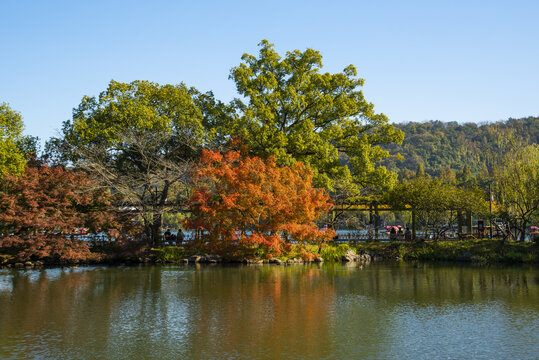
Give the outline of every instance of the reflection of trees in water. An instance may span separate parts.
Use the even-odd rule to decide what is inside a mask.
[[[15,271],[2,273],[4,286],[0,289],[0,358],[41,358],[83,357],[86,353],[102,359],[108,354],[121,354],[120,358],[219,358],[241,354],[241,358],[259,357],[262,352],[269,358],[296,357],[301,353],[303,358],[352,357],[360,351],[365,357],[380,358],[389,341],[400,345],[397,335],[403,333],[403,319],[409,319],[398,312],[404,308],[413,310],[418,320],[425,309],[434,317],[439,309],[475,308],[466,305],[495,303],[518,313],[539,314],[539,270],[532,268],[510,268],[420,265],[416,268],[408,264],[392,265],[374,264],[361,269],[326,264],[320,269],[314,266],[206,267],[81,268],[76,270]],[[10,278],[10,286],[5,285],[5,278]]]
[[[13,352],[11,356],[20,352],[30,359],[38,355],[57,359],[65,354],[71,356],[83,356],[88,352],[98,352],[101,348],[104,352],[107,347],[112,347],[114,351],[119,351],[123,346],[126,350],[131,345],[122,343],[123,339],[115,339],[112,330],[118,318],[118,310],[125,303],[136,304],[138,312],[151,297],[146,294],[159,291],[159,272],[116,268],[82,268],[77,270],[63,269],[34,270],[25,272],[13,272],[11,293],[0,291],[0,308],[8,311],[0,311],[0,349]],[[10,355],[0,353],[1,357]]]
[[[283,358],[289,355],[300,356],[304,358],[321,357],[331,354],[330,327],[330,310],[334,307],[335,293],[332,282],[327,278],[325,273],[316,267],[298,266],[282,267],[275,266],[249,267],[240,268],[210,269],[201,271],[196,273],[191,295],[199,299],[195,312],[196,316],[190,340],[192,345],[192,357],[219,358],[226,355],[242,354],[241,358],[259,357],[262,352],[269,359]]]
[[[257,354],[261,349],[267,349],[268,358],[277,358],[286,353],[315,355],[329,351],[328,340],[329,336],[328,319],[334,296],[332,285],[319,269],[301,266],[287,267],[265,266],[260,268],[246,267],[215,268],[203,267],[196,270],[190,267],[181,272],[178,268],[151,267],[143,268],[108,268],[42,271],[16,272],[12,279],[12,291],[0,291],[0,308],[10,310],[0,312],[0,348],[4,349],[1,355],[7,357],[26,353],[28,357],[42,356],[56,358],[68,354],[73,357],[91,353],[99,357],[108,354],[122,354],[121,358],[217,357],[226,353]]]
[[[531,268],[499,268],[420,265],[416,268],[408,264],[393,265],[373,264],[361,270],[354,267],[347,269],[341,266],[326,266],[326,271],[334,278],[336,297],[333,319],[336,325],[332,330],[333,355],[338,359],[357,358],[460,358],[467,349],[461,345],[473,347],[480,355],[488,347],[489,353],[483,357],[491,358],[508,343],[519,348],[516,354],[521,354],[520,358],[530,358],[527,345],[536,343],[537,335],[533,330],[539,315],[539,270]],[[498,358],[504,358],[508,355],[504,353]],[[484,344],[481,339],[488,339]]]
[[[100,294],[96,293],[93,281],[94,276],[90,276],[85,272],[74,272],[67,270],[56,269],[40,271],[14,272],[12,279],[12,290],[10,294],[0,293],[0,307],[7,310],[0,313],[0,340],[0,348],[12,347],[15,352],[22,341],[29,352],[27,356],[32,357],[31,352],[35,352],[45,356],[53,354],[42,353],[48,351],[43,346],[43,342],[53,340],[58,352],[63,352],[81,337],[90,337],[87,330],[91,330],[96,317],[85,318],[84,314],[92,311],[95,303],[106,299]],[[100,304],[98,315],[107,309]],[[61,340],[57,336],[62,333]],[[64,329],[71,329],[68,333]]]
[[[421,304],[434,305],[445,302],[461,303],[494,300],[503,301],[509,304],[530,306],[537,309],[539,305],[539,272],[533,268],[517,267],[513,268],[497,267],[443,266],[421,264],[414,267],[409,264],[391,265],[393,266],[376,265],[372,266],[347,278],[341,277],[336,278],[336,286],[338,294],[351,292],[378,299],[384,299],[390,302],[412,301]]]

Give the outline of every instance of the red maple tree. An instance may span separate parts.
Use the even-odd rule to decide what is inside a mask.
[[[9,254],[21,261],[42,259],[54,262],[64,262],[95,259],[100,255],[91,253],[87,242],[78,240],[73,235],[73,229],[83,227],[92,232],[107,230],[112,234],[118,226],[117,217],[111,211],[109,207],[112,198],[108,190],[96,186],[86,173],[79,171],[68,171],[61,167],[27,166],[21,176],[6,176],[0,183],[0,252]]]
[[[204,150],[199,167],[193,180],[193,194],[189,202],[192,216],[186,225],[190,228],[197,229],[198,239],[208,247],[210,251],[231,256],[247,256],[252,255],[270,257],[279,255],[290,250],[290,241],[297,243],[311,243],[331,240],[335,234],[331,231],[320,230],[313,221],[332,207],[329,197],[323,190],[312,188],[312,171],[300,162],[288,167],[279,167],[272,156],[265,160],[257,157],[243,157],[239,152],[233,151],[223,153]]]

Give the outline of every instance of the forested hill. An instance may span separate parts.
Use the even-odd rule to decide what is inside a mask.
[[[474,123],[461,124],[454,122],[429,121],[421,123],[415,122],[394,125],[406,134],[402,145],[392,144],[386,147],[393,154],[400,153],[404,158],[400,161],[394,158],[384,161],[385,166],[405,177],[409,176],[411,172],[415,173],[421,163],[426,173],[437,176],[440,170],[450,168],[455,172],[463,169],[466,164],[474,175],[481,174],[488,162],[488,154],[500,152],[499,145],[500,138],[508,138],[512,134],[520,141],[528,143],[539,143],[539,117],[529,117],[479,125]]]

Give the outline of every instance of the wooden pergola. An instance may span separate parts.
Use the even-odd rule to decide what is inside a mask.
[[[369,224],[373,225],[375,229],[374,234],[373,234],[376,241],[379,237],[378,230],[380,226],[380,217],[379,213],[382,211],[398,212],[399,211],[411,211],[412,217],[412,240],[417,240],[416,213],[414,209],[411,205],[405,205],[404,207],[394,208],[388,204],[380,203],[376,201],[358,201],[356,202],[346,202],[336,205],[330,210],[333,220],[337,217],[337,213],[343,213],[349,211],[361,211],[369,213]],[[472,215],[470,211],[458,213],[458,229],[459,237],[463,235],[469,235],[473,234],[472,227]]]

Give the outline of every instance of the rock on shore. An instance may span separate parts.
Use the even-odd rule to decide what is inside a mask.
[[[372,259],[370,255],[365,253],[363,254],[356,254],[354,250],[350,249],[345,254],[341,256],[341,261],[344,262],[353,262],[370,263]]]

